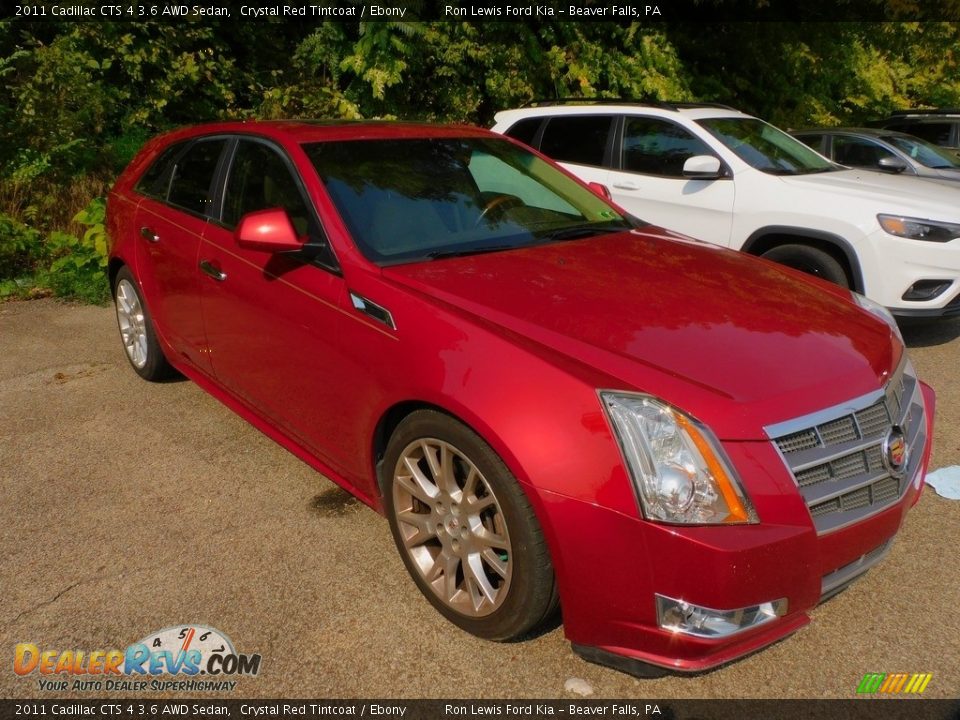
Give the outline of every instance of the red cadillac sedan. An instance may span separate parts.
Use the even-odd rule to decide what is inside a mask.
[[[191,127],[152,140],[122,174],[109,196],[110,274],[123,346],[136,373],[151,381],[178,370],[299,457],[388,518],[398,550],[421,593],[452,623],[485,639],[512,640],[528,634],[561,608],[565,633],[581,657],[639,675],[708,669],[768,645],[808,623],[808,611],[881,560],[921,490],[930,452],[935,394],[917,378],[890,313],[861,296],[752,257],[695,241],[627,215],[547,159],[512,140],[478,129],[394,123],[245,122]]]

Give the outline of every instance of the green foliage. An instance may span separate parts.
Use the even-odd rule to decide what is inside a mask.
[[[0,280],[13,280],[29,273],[33,270],[37,262],[43,257],[45,248],[42,243],[41,234],[32,228],[4,214],[0,214]]]
[[[419,22],[407,19],[399,22],[245,23],[194,22],[178,23],[16,23],[0,20],[0,214],[0,276],[0,295],[22,295],[25,284],[44,282],[62,295],[100,299],[107,296],[102,278],[102,226],[91,209],[78,213],[91,197],[100,196],[148,137],[178,125],[221,119],[258,117],[385,118],[490,124],[497,111],[535,99],[575,96],[724,102],[784,126],[858,124],[898,108],[960,105],[960,24],[954,23],[631,23],[536,20],[509,22]],[[886,0],[889,12],[909,12],[912,0]],[[430,3],[410,0],[408,19]]]
[[[107,262],[107,244],[104,226],[105,202],[102,198],[96,198],[72,219],[86,229],[81,237],[60,231],[52,231],[47,240],[47,246],[52,261],[46,271],[40,274],[39,282],[52,290],[56,296],[94,303],[107,302],[110,294],[106,272]]]

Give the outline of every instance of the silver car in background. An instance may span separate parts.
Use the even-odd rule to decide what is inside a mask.
[[[792,135],[831,160],[845,166],[897,174],[960,181],[960,159],[953,151],[933,144],[918,137],[900,132],[877,128],[820,128],[792,131]]]

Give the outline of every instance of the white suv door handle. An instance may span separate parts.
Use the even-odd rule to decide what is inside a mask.
[[[621,181],[612,183],[613,187],[618,189],[629,190],[639,190],[640,188],[638,184],[632,181]]]

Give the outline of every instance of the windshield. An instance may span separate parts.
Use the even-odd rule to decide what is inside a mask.
[[[780,130],[756,118],[733,117],[698,120],[699,124],[751,167],[767,173],[779,175],[795,175],[831,171],[839,168],[804,144]]]
[[[915,161],[927,167],[939,169],[949,169],[960,168],[960,162],[948,152],[922,139],[912,137],[891,135],[880,138],[908,155]]]
[[[599,197],[529,151],[504,140],[480,138],[433,138],[425,139],[354,140],[306,144],[304,148],[358,246],[367,258],[381,265],[508,249],[589,236],[633,227],[632,223]]]

